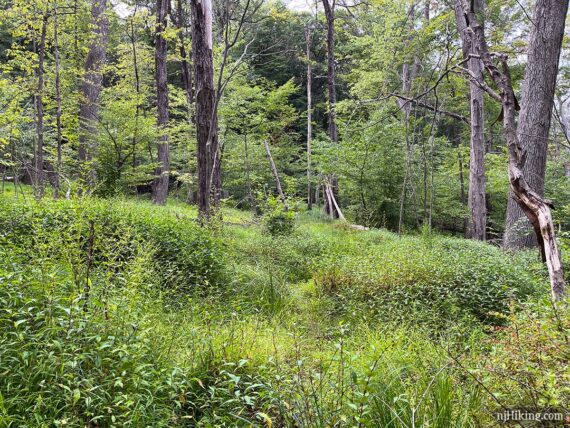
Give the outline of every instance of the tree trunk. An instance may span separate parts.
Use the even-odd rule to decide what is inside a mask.
[[[521,166],[523,175],[527,178],[529,186],[540,196],[544,196],[544,184],[548,145],[548,140],[557,74],[569,0],[537,0],[530,31],[527,62],[522,90],[521,109],[519,119],[518,136],[527,160]],[[516,195],[511,190],[508,201],[504,244],[505,248],[514,249],[536,246],[538,240],[530,228],[530,224],[516,199]]]
[[[155,172],[156,176],[153,185],[153,202],[158,205],[162,205],[166,203],[168,193],[170,161],[169,160],[169,149],[167,128],[169,119],[168,104],[167,69],[167,42],[164,36],[167,24],[167,16],[169,4],[169,0],[157,0],[156,21],[155,50],[155,76],[157,100],[157,125],[161,133],[157,148],[157,160],[159,164]]]
[[[43,111],[44,70],[45,54],[45,44],[48,16],[47,11],[43,17],[40,39],[38,49],[38,62],[37,73],[38,83],[37,92],[35,97],[36,105],[36,127],[37,137],[36,148],[34,156],[34,192],[37,199],[42,199],[44,192],[45,179],[43,154],[44,148],[44,134]]]
[[[327,76],[328,98],[328,132],[330,140],[334,144],[338,144],[338,130],[336,122],[336,85],[335,56],[334,49],[335,39],[334,24],[335,18],[334,14],[335,0],[322,0],[324,8],[327,26]],[[338,185],[338,181],[334,174],[327,180],[330,184],[330,186],[335,204],[337,202]],[[339,212],[332,203],[327,203],[328,199],[325,197],[325,210],[332,218],[339,218]]]
[[[249,151],[247,139],[247,131],[244,135],[244,164],[245,176],[247,191],[247,196],[249,203],[250,207],[254,212],[256,211],[251,182],[250,174]]]
[[[195,84],[197,144],[198,190],[198,196],[199,214],[202,219],[208,218],[210,214],[210,194],[213,159],[212,141],[217,137],[215,114],[215,100],[214,77],[212,42],[212,0],[193,0],[192,5],[192,33],[193,61],[195,72]]]
[[[57,150],[57,158],[56,171],[54,185],[54,197],[55,199],[59,198],[60,187],[61,183],[62,165],[62,126],[61,122],[62,110],[61,87],[60,82],[60,62],[58,38],[58,10],[55,2],[54,1],[53,14],[54,48],[55,72],[56,111],[56,128]]]
[[[463,207],[467,205],[467,199],[465,193],[465,189],[463,169],[463,163],[462,158],[460,153],[458,153],[458,166],[459,176],[460,192],[460,196]],[[465,216],[463,223],[463,231],[465,236],[467,237],[468,225],[468,220]]]
[[[98,102],[103,78],[101,70],[106,59],[106,48],[108,37],[108,19],[106,15],[107,0],[92,0],[91,9],[91,24],[93,28],[93,39],[90,45],[85,65],[85,72],[82,83],[79,110],[79,147],[78,154],[81,165],[81,177],[87,189],[92,190],[95,185],[96,175],[95,168],[91,163],[95,150],[99,107]]]
[[[107,0],[92,0],[91,9],[91,24],[93,28],[92,40],[85,64],[85,70],[82,83],[79,107],[79,147],[78,154],[81,165],[80,175],[86,190],[92,190],[95,185],[96,175],[94,167],[91,163],[95,150],[99,107],[98,102],[103,78],[101,70],[106,58],[106,48],[108,36],[108,20],[106,14]]]
[[[469,216],[467,224],[467,237],[478,240],[486,240],[486,195],[484,123],[484,91],[476,82],[470,81],[470,101],[471,121],[469,177],[468,204]],[[476,57],[470,57],[470,55],[479,55],[477,44],[472,42],[471,37],[472,33],[467,28],[466,16],[462,12],[461,0],[456,0],[455,9],[458,30],[462,40],[462,47],[464,58],[470,58],[467,64],[468,69],[473,76],[481,77],[483,72],[481,60]],[[481,15],[484,9],[484,0],[473,1],[474,13]]]
[[[331,183],[327,182],[324,187],[325,194],[325,198],[327,202],[327,204],[331,206],[336,212],[339,219],[341,220],[345,220],[345,218],[337,202],[334,194],[333,187]]]
[[[288,208],[286,198],[282,188],[277,169],[271,154],[269,144],[266,138],[264,144],[266,152],[267,157],[269,161],[271,168],[275,181],[277,190],[286,210]]]
[[[530,185],[525,176],[523,169],[526,156],[523,145],[519,140],[519,135],[525,135],[517,129],[516,115],[517,103],[512,85],[506,54],[495,55],[501,63],[502,71],[493,63],[493,57],[489,54],[486,43],[483,28],[478,22],[477,16],[472,9],[467,14],[470,28],[473,34],[474,43],[476,43],[486,70],[500,91],[500,95],[493,93],[495,98],[501,101],[503,112],[503,127],[508,149],[508,171],[510,187],[517,202],[531,223],[536,233],[542,256],[548,267],[551,287],[551,293],[553,300],[560,300],[564,297],[565,286],[560,253],[557,246],[550,204],[537,192]],[[519,118],[519,127],[524,125]]]
[[[221,201],[222,193],[222,169],[223,145],[219,143],[218,138],[217,140],[212,142],[212,149],[210,149],[214,151],[213,158],[211,182],[212,202],[215,207],[219,206]],[[217,129],[217,119],[214,124]]]
[[[330,139],[334,143],[338,143],[338,131],[336,121],[336,82],[335,59],[334,46],[335,42],[334,23],[334,3],[331,5],[328,0],[322,0],[324,7],[327,24],[327,77],[328,99],[328,130]]]
[[[131,145],[132,145],[132,169],[134,174],[137,163],[137,153],[138,133],[140,112],[141,108],[140,101],[141,101],[140,96],[141,91],[139,67],[138,64],[138,59],[136,43],[136,35],[134,25],[134,21],[137,11],[137,5],[136,3],[132,18],[130,22],[130,35],[132,52],[135,81],[135,89],[137,96],[135,115],[135,128],[133,133]],[[135,185],[135,193],[137,191]]]
[[[312,70],[310,46],[311,46],[311,30],[309,26],[305,28],[306,49],[307,71],[307,148],[307,206],[308,210],[312,210],[311,180],[311,154],[312,132]]]

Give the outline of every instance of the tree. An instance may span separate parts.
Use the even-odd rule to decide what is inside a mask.
[[[471,113],[470,128],[470,152],[468,202],[469,216],[467,224],[467,236],[473,239],[480,240],[486,240],[486,196],[485,161],[484,118],[484,90],[472,80],[469,85],[470,93],[470,109]],[[462,41],[462,49],[464,58],[467,62],[468,69],[473,76],[482,76],[483,69],[481,61],[478,57],[477,44],[473,42],[471,38],[472,34],[469,30],[466,16],[463,12],[461,0],[456,0],[455,7],[455,12],[458,30]],[[474,0],[473,5],[474,11],[478,16],[482,16],[484,9],[484,0]]]
[[[336,0],[322,0],[325,13],[327,32],[326,42],[327,44],[327,78],[328,100],[328,132],[330,140],[334,144],[338,144],[338,130],[336,120],[336,103],[337,99],[336,92],[335,51],[334,49],[335,41],[335,31],[334,29]],[[337,201],[338,185],[338,181],[334,174],[332,176],[325,178],[324,189],[325,187],[325,210],[331,217],[336,218],[342,217]]]
[[[212,0],[193,0],[192,5],[192,44],[196,91],[195,95],[196,105],[197,150],[198,182],[198,199],[199,213],[202,219],[208,218],[210,214],[210,193],[213,163],[214,141],[217,141],[217,125],[215,103],[212,27]]]
[[[271,170],[274,177],[275,183],[278,193],[285,208],[287,211],[287,201],[284,193],[282,189],[281,183],[277,169],[273,158],[271,154],[270,147],[267,139],[264,139],[264,146],[266,151],[266,155],[271,167]]]
[[[521,167],[529,185],[540,197],[544,196],[546,163],[548,148],[548,141],[556,80],[569,0],[536,0],[529,38],[527,62],[522,91],[518,136],[524,156]],[[541,238],[530,231],[530,225],[520,204],[516,199],[516,194],[511,190],[508,201],[504,242],[504,247],[512,249],[535,246]]]
[[[516,201],[529,220],[535,231],[543,259],[547,263],[550,279],[552,300],[561,300],[565,292],[565,285],[561,258],[555,237],[555,231],[551,214],[551,206],[528,182],[523,169],[526,157],[519,135],[528,138],[525,134],[521,133],[517,128],[527,126],[521,121],[526,118],[520,117],[518,126],[516,120],[516,112],[518,104],[513,89],[510,71],[505,54],[496,54],[501,70],[493,61],[493,57],[488,50],[483,28],[480,23],[473,7],[466,7],[462,5],[472,36],[473,43],[477,43],[477,49],[489,76],[500,91],[500,95],[484,83],[481,77],[471,75],[472,79],[488,92],[493,98],[501,103],[502,107],[503,126],[508,152],[508,171],[510,187]]]
[[[43,99],[44,93],[44,68],[46,48],[46,34],[48,18],[47,10],[43,15],[39,44],[37,44],[38,63],[37,66],[37,91],[35,95],[35,103],[36,109],[35,113],[36,125],[36,148],[34,156],[34,185],[35,195],[37,199],[42,198],[44,193],[45,177],[44,154],[44,103]]]
[[[92,0],[91,9],[92,38],[85,64],[85,72],[82,80],[79,111],[79,147],[78,154],[81,165],[81,177],[88,191],[95,187],[96,178],[95,169],[91,164],[96,148],[97,124],[99,112],[99,96],[103,80],[102,67],[106,60],[106,50],[108,38],[108,19],[106,14],[107,0]]]
[[[305,28],[306,50],[307,72],[306,80],[307,92],[307,141],[306,145],[307,161],[307,203],[308,211],[312,209],[311,178],[311,152],[312,130],[312,63],[310,47],[311,49],[311,29],[309,24]]]
[[[56,105],[56,128],[57,150],[57,159],[54,189],[54,197],[56,200],[59,196],[61,182],[62,164],[62,125],[61,121],[62,113],[61,83],[60,70],[60,60],[58,36],[59,27],[58,26],[58,12],[57,3],[54,1],[52,12],[53,22],[53,42],[55,69],[55,79]]]
[[[168,102],[167,71],[167,41],[164,34],[167,26],[167,16],[169,5],[169,0],[157,0],[156,11],[155,54],[155,75],[157,102],[157,124],[160,134],[159,141],[157,147],[157,160],[159,165],[156,170],[156,177],[153,184],[153,202],[158,205],[162,205],[166,203],[168,193],[170,164],[167,126],[169,121]]]

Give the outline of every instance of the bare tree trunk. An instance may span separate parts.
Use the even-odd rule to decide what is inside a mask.
[[[254,212],[256,211],[251,182],[250,173],[249,151],[247,139],[247,131],[244,135],[244,163],[245,175],[248,199],[251,208]]]
[[[275,181],[277,190],[286,210],[288,208],[286,198],[282,188],[277,169],[270,151],[270,147],[267,139],[264,139],[264,144],[266,152],[267,157],[269,161],[271,168]]]
[[[55,199],[59,198],[59,194],[61,182],[62,166],[62,126],[61,122],[62,110],[61,87],[60,82],[60,62],[58,38],[58,12],[56,3],[54,0],[53,13],[54,49],[55,71],[56,112],[56,128],[57,150],[57,161],[54,185],[54,197]]]
[[[485,161],[484,120],[484,91],[476,82],[470,81],[469,85],[470,89],[471,132],[470,141],[469,183],[468,198],[468,208],[470,213],[467,224],[467,237],[478,240],[486,240],[486,194]],[[483,73],[482,62],[478,57],[479,53],[477,44],[472,42],[471,36],[461,4],[461,0],[456,0],[455,10],[457,25],[462,41],[462,47],[464,58],[469,58],[467,66],[472,76],[482,77]],[[473,3],[474,11],[478,16],[484,12],[484,0],[475,0]]]
[[[44,152],[44,134],[43,111],[44,70],[45,54],[45,44],[48,16],[47,11],[43,17],[40,39],[37,53],[38,55],[38,62],[37,73],[38,83],[37,92],[35,97],[36,105],[36,125],[37,139],[34,160],[34,191],[36,199],[41,199],[44,194],[45,179],[43,150]]]
[[[518,131],[518,136],[527,160],[521,166],[522,172],[528,181],[528,185],[540,196],[544,196],[544,185],[549,133],[556,80],[569,0],[537,0],[535,6],[529,39],[528,56],[522,92]],[[516,200],[516,195],[511,190],[508,201],[504,244],[505,248],[516,249],[524,247],[534,247],[537,243],[537,237],[532,232],[529,221],[525,217],[524,211]]]
[[[221,201],[222,191],[222,168],[223,144],[220,144],[219,139],[213,143],[212,151],[214,150],[213,158],[211,182],[211,190],[213,199],[212,201],[214,206],[218,207]],[[217,129],[217,118],[214,125]]]
[[[133,65],[135,81],[135,90],[137,95],[137,99],[135,115],[135,128],[133,133],[131,145],[132,145],[132,169],[134,173],[137,164],[137,155],[136,151],[138,139],[138,133],[140,112],[141,108],[140,103],[140,95],[141,91],[140,84],[140,79],[136,41],[136,35],[134,25],[134,19],[136,15],[138,3],[135,3],[135,7],[132,18],[130,22],[130,36],[133,60]],[[137,191],[135,185],[135,193]]]
[[[503,112],[503,127],[508,149],[508,171],[510,187],[517,202],[531,223],[536,233],[542,256],[548,267],[553,300],[561,300],[565,292],[565,286],[561,258],[555,238],[555,231],[552,219],[550,203],[531,187],[525,176],[523,168],[527,156],[519,139],[519,135],[524,135],[517,130],[516,111],[518,105],[513,89],[506,55],[502,54],[495,55],[499,60],[502,70],[495,65],[487,47],[483,27],[479,24],[477,16],[472,9],[467,14],[470,28],[473,33],[474,43],[478,43],[478,48],[486,70],[495,84],[499,88],[500,96],[493,91],[487,90],[495,99],[501,101]],[[523,122],[519,121],[519,126],[523,126]]]
[[[164,32],[167,26],[167,16],[169,5],[169,0],[157,0],[155,47],[155,76],[157,100],[157,125],[161,133],[157,149],[157,158],[159,165],[155,171],[156,177],[153,184],[153,202],[158,205],[162,205],[166,203],[168,193],[169,179],[169,170],[170,166],[168,136],[167,128],[169,119],[168,104],[167,69],[167,42],[164,36]]]
[[[308,24],[305,28],[306,49],[307,71],[307,206],[308,210],[312,210],[311,178],[311,154],[312,132],[312,72],[311,53],[310,49],[311,45],[311,30]]]
[[[193,0],[192,5],[192,30],[193,60],[195,72],[196,98],[197,157],[198,175],[198,196],[199,214],[202,219],[208,218],[210,214],[210,196],[211,180],[213,164],[212,141],[217,140],[217,122],[215,118],[215,99],[214,76],[212,42],[212,0]]]
[[[338,144],[338,130],[336,122],[336,82],[335,59],[334,47],[335,41],[334,23],[335,19],[334,12],[336,0],[322,0],[324,8],[327,25],[327,76],[328,98],[328,132],[330,140],[334,144]],[[332,218],[339,218],[339,213],[332,202],[325,198],[325,210]],[[333,173],[329,180],[333,198],[336,202],[336,195],[338,192],[338,182]]]
[[[92,0],[91,9],[91,24],[93,28],[93,39],[90,45],[85,65],[85,72],[82,83],[79,110],[79,147],[78,154],[81,165],[81,177],[88,190],[92,190],[95,185],[96,175],[95,168],[91,163],[96,147],[97,124],[99,111],[99,96],[103,78],[101,70],[106,59],[106,48],[108,37],[108,19],[106,15],[107,0]]]
[[[341,220],[346,220],[337,202],[334,194],[333,187],[331,183],[327,182],[324,187],[325,194],[327,202],[337,213],[338,218]]]
[[[465,189],[463,169],[463,161],[460,153],[458,153],[458,166],[459,176],[460,192],[460,196],[463,207],[467,205],[467,199],[465,193]],[[465,216],[463,223],[463,232],[467,238],[468,224],[468,220]]]

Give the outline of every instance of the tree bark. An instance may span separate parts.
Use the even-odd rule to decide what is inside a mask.
[[[212,141],[217,138],[217,122],[215,118],[215,97],[212,41],[212,0],[193,0],[192,5],[192,40],[196,90],[195,94],[196,106],[197,152],[198,180],[198,198],[199,214],[202,219],[208,218],[210,214],[210,193],[214,151]]]
[[[250,207],[254,212],[256,211],[255,202],[253,195],[250,173],[249,151],[247,139],[248,135],[246,131],[244,134],[244,164],[245,176],[247,191],[247,196],[249,203]]]
[[[470,129],[470,151],[469,174],[468,203],[469,216],[467,224],[467,237],[484,241],[486,237],[486,189],[485,164],[484,117],[484,90],[475,82],[471,80],[469,84],[470,92],[470,110],[471,114]],[[479,58],[478,45],[471,40],[472,32],[468,31],[468,25],[460,0],[456,0],[455,9],[458,30],[462,40],[462,47],[464,58],[469,58],[467,66],[472,75],[481,78],[483,74],[482,62]],[[473,1],[474,13],[480,16],[484,10],[484,0]]]
[[[135,128],[133,133],[131,145],[132,145],[132,169],[134,174],[137,163],[137,153],[138,133],[140,112],[141,108],[140,101],[141,101],[140,96],[141,91],[139,67],[138,64],[138,59],[136,43],[136,35],[134,25],[134,21],[137,11],[137,3],[135,3],[135,7],[132,18],[130,22],[130,36],[132,53],[135,82],[135,89],[137,96],[135,115]],[[137,191],[135,185],[135,193]]]
[[[44,147],[43,99],[44,81],[45,43],[48,17],[47,11],[43,16],[39,45],[37,50],[38,58],[37,74],[38,82],[37,92],[35,96],[36,112],[36,131],[37,135],[36,148],[34,156],[34,191],[36,199],[42,199],[44,192],[45,180],[44,163],[44,159],[43,155]]]
[[[170,166],[168,136],[167,128],[169,119],[168,104],[167,69],[167,42],[164,36],[164,32],[167,26],[167,16],[169,4],[169,0],[157,0],[155,46],[155,77],[157,100],[157,125],[161,134],[159,140],[157,147],[157,160],[159,164],[155,172],[156,176],[153,185],[153,202],[158,205],[162,205],[166,203],[168,193],[169,179],[169,170]]]
[[[334,12],[336,0],[322,0],[327,24],[327,77],[328,99],[328,132],[330,140],[334,144],[338,144],[338,130],[336,122],[336,99],[337,101],[336,88],[335,54],[334,51],[335,38],[334,25],[335,17]],[[333,198],[329,200],[329,198],[325,198],[325,210],[327,214],[334,218],[340,218],[340,213],[336,208],[338,206],[336,194],[338,193],[338,181],[333,173],[328,180]],[[335,204],[331,203],[334,199]]]
[[[55,74],[56,109],[56,128],[57,150],[57,158],[56,171],[54,185],[54,197],[55,199],[59,198],[60,187],[61,183],[62,165],[62,126],[61,122],[62,110],[61,87],[60,80],[60,62],[58,36],[58,11],[55,1],[52,12],[53,14],[54,48]]]
[[[312,68],[310,47],[311,45],[311,28],[307,25],[305,29],[306,49],[307,73],[307,145],[306,149],[307,153],[307,206],[308,210],[312,210],[311,180],[311,154],[312,132]]]
[[[91,163],[96,148],[97,124],[99,113],[99,96],[103,78],[101,70],[106,59],[106,48],[108,37],[108,19],[106,15],[107,0],[92,0],[91,9],[91,21],[93,36],[85,64],[85,71],[82,83],[79,110],[79,147],[78,154],[81,165],[81,177],[87,190],[91,190],[95,187],[96,175],[95,168]]]
[[[460,153],[458,153],[458,168],[459,176],[460,192],[460,196],[463,207],[467,205],[467,199],[465,193],[465,189],[463,169],[463,163],[462,158]],[[463,224],[463,230],[466,238],[467,237],[468,225],[468,220],[465,216]]]
[[[528,181],[528,185],[540,196],[544,196],[544,186],[549,134],[555,87],[566,17],[569,0],[537,0],[534,11],[529,39],[528,54],[521,99],[521,110],[519,118],[518,136],[527,159],[521,166],[522,172]],[[512,190],[508,199],[504,244],[505,248],[514,249],[537,246],[537,237],[533,233],[523,210],[516,200],[516,196]]]
[[[473,10],[464,7],[468,20],[473,36],[474,43],[478,44],[480,55],[488,74],[500,91],[500,96],[493,92],[494,96],[501,102],[503,111],[503,127],[508,149],[508,171],[510,187],[517,202],[531,223],[536,233],[542,256],[548,267],[551,287],[551,293],[553,300],[561,300],[565,292],[565,286],[560,253],[556,243],[554,227],[551,214],[551,205],[538,192],[533,189],[527,180],[523,168],[525,163],[526,153],[523,148],[523,144],[519,140],[519,135],[525,135],[517,130],[516,113],[518,104],[513,89],[506,55],[502,54],[495,55],[499,60],[502,70],[495,65],[487,47],[483,28]],[[523,125],[519,118],[519,126]]]
[[[269,161],[271,168],[275,181],[277,190],[286,210],[288,208],[286,198],[282,188],[277,169],[273,159],[267,139],[264,139],[264,144],[266,152],[267,157]]]

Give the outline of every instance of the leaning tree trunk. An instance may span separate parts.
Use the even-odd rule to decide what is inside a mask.
[[[96,175],[94,167],[91,163],[95,150],[97,131],[97,124],[99,112],[99,96],[103,78],[101,70],[106,59],[106,48],[108,37],[108,19],[106,15],[107,0],[92,0],[91,9],[91,22],[93,29],[93,39],[90,45],[85,65],[85,72],[82,83],[79,110],[79,147],[78,154],[81,165],[81,177],[87,189],[92,190],[95,185]]]
[[[271,154],[270,147],[267,139],[264,139],[264,144],[266,152],[267,157],[269,161],[270,165],[275,181],[277,190],[284,206],[286,210],[288,209],[287,202],[285,195],[283,191],[277,169],[275,163]]]
[[[518,137],[521,142],[522,149],[526,154],[526,161],[521,166],[522,172],[528,181],[528,185],[540,196],[544,196],[544,184],[548,145],[548,140],[557,74],[569,0],[537,0],[530,29],[527,64],[523,83],[518,131]],[[538,237],[533,233],[524,211],[516,200],[516,196],[512,190],[508,199],[504,247],[512,249],[536,246]]]
[[[210,213],[210,193],[214,151],[212,142],[217,136],[217,122],[215,118],[215,100],[214,77],[212,42],[212,0],[193,0],[192,5],[192,31],[193,61],[195,73],[196,124],[197,134],[198,197],[199,213],[202,219],[209,217]]]
[[[327,76],[328,98],[328,132],[330,140],[334,144],[338,144],[338,130],[336,122],[336,81],[335,60],[334,47],[335,39],[334,24],[335,18],[334,14],[335,0],[322,0],[324,8],[327,26]],[[326,180],[325,187],[329,187],[330,192],[332,193],[332,200],[337,201],[338,187],[338,181],[334,174]],[[329,198],[325,198],[325,210],[332,218],[340,218],[339,210],[337,210],[338,204],[333,204],[329,202]]]
[[[560,253],[556,243],[554,227],[551,214],[551,205],[538,192],[533,189],[527,180],[523,168],[525,162],[526,154],[519,139],[519,135],[523,135],[517,128],[516,116],[517,102],[512,85],[511,78],[506,55],[502,54],[495,55],[500,60],[502,71],[495,65],[487,47],[483,29],[474,11],[464,7],[464,11],[468,9],[467,15],[470,29],[473,35],[473,40],[478,46],[481,58],[489,75],[500,91],[500,95],[486,88],[488,92],[502,104],[504,132],[508,148],[508,172],[510,187],[516,201],[531,223],[537,236],[543,259],[546,263],[548,268],[553,300],[561,300],[565,292],[565,286]],[[519,118],[519,127],[524,125]],[[478,82],[484,87],[482,78]]]
[[[486,239],[486,205],[485,152],[484,129],[484,91],[475,81],[470,81],[470,109],[471,113],[470,142],[469,182],[468,195],[468,204],[469,216],[467,224],[467,237],[481,241]],[[479,54],[477,44],[472,42],[471,37],[472,33],[467,28],[466,16],[462,12],[461,0],[456,0],[455,10],[457,25],[462,41],[462,47],[464,58],[469,58],[467,66],[473,76],[482,76],[483,70],[481,60],[478,58]],[[474,12],[479,15],[483,12],[485,3],[481,0],[475,0],[473,4]]]
[[[155,48],[155,76],[157,100],[157,123],[160,133],[159,142],[157,148],[157,158],[159,165],[155,171],[156,177],[153,184],[153,203],[160,205],[165,204],[167,199],[169,182],[169,170],[170,169],[168,135],[167,128],[169,119],[168,106],[167,65],[167,42],[164,34],[167,24],[167,16],[169,4],[169,0],[157,0],[156,23]]]

